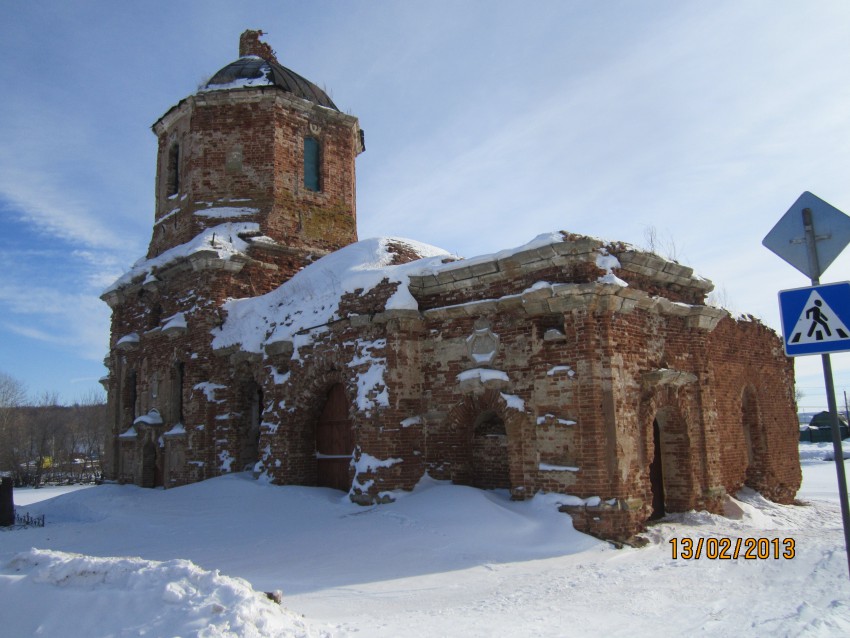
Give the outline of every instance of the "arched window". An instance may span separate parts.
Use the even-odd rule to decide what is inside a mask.
[[[171,392],[172,416],[172,420],[177,423],[183,423],[183,389],[185,373],[184,363],[178,361],[173,365],[171,377],[172,385]]]
[[[166,195],[171,196],[177,194],[180,186],[179,179],[179,161],[180,159],[179,144],[175,142],[170,148],[168,154],[167,170]]]
[[[127,375],[126,379],[125,388],[126,407],[131,417],[131,422],[138,415],[137,404],[137,374],[135,370],[131,370]]]
[[[304,186],[309,190],[316,192],[320,191],[320,145],[318,140],[311,137],[304,138]]]
[[[158,302],[153,302],[149,309],[148,322],[148,330],[152,330],[156,328],[160,325],[162,317],[162,305]]]

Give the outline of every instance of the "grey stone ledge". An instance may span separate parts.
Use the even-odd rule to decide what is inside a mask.
[[[280,340],[282,341],[267,342],[264,347],[264,351],[267,356],[283,356],[287,358],[290,358],[294,351],[294,342],[286,340]]]
[[[692,373],[670,369],[659,369],[642,375],[641,380],[642,385],[647,388],[651,388],[657,386],[664,386],[679,387],[693,383],[697,381],[697,376]]]

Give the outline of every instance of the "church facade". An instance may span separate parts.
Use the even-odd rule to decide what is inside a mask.
[[[723,498],[747,484],[777,502],[792,502],[800,483],[793,367],[775,333],[754,319],[736,319],[704,302],[713,285],[684,266],[624,244],[562,232],[546,234],[518,248],[463,261],[419,242],[395,238],[356,241],[355,158],[366,146],[357,118],[340,112],[323,90],[279,64],[257,30],[241,36],[239,59],[219,71],[205,86],[170,109],[152,127],[159,141],[154,226],[148,254],[102,295],[113,311],[107,378],[112,428],[107,477],[147,487],[174,487],[241,470],[276,484],[318,485],[346,491],[356,503],[390,502],[398,490],[411,490],[424,476],[485,489],[506,489],[515,500],[554,491],[577,528],[607,538],[627,538],[664,513],[700,509],[722,512]]]

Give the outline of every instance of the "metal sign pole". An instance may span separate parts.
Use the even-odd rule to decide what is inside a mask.
[[[844,461],[834,386],[830,354],[821,354],[822,360],[828,405],[831,423],[831,429],[838,484],[845,544],[845,548],[848,564],[848,573],[850,573],[850,504],[848,498]],[[816,238],[811,209],[805,207],[802,212],[811,277],[812,286],[819,286],[820,268],[818,261]]]

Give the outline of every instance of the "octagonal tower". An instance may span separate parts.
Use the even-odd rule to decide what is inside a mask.
[[[195,93],[169,109],[152,127],[158,138],[156,197],[153,231],[147,254],[101,295],[112,309],[110,351],[105,361],[110,373],[103,380],[108,392],[113,434],[106,465],[107,477],[146,486],[177,485],[252,466],[258,460],[257,443],[263,407],[261,381],[254,371],[211,351],[211,332],[224,321],[226,300],[262,295],[278,287],[315,259],[356,241],[355,159],[365,146],[357,118],[341,113],[323,90],[280,64],[270,46],[260,41],[261,31],[245,31],[240,38],[240,58],[221,69]]]
[[[334,250],[356,241],[355,158],[364,148],[364,136],[355,117],[342,113],[322,89],[280,64],[270,46],[258,40],[262,32],[248,30],[240,38],[240,57],[217,72],[195,93],[168,110],[152,127],[158,138],[155,223],[148,253],[149,259],[198,235],[202,230],[229,221],[259,223],[259,232],[291,250],[319,253]]]

